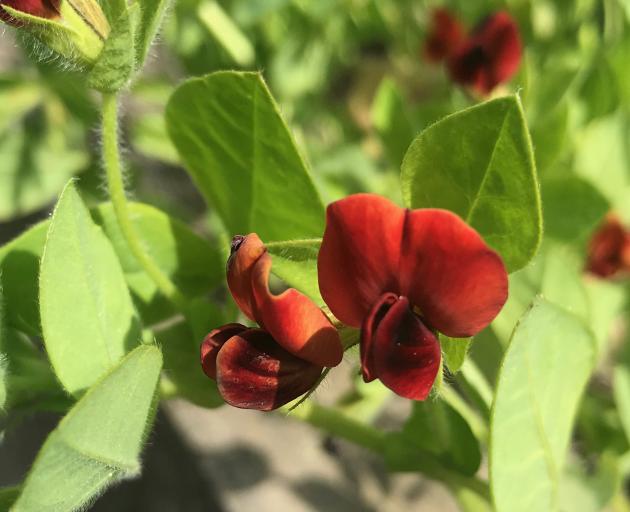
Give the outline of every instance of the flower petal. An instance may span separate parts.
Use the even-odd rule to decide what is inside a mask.
[[[259,323],[259,315],[255,308],[252,286],[252,273],[254,266],[262,254],[266,252],[266,248],[256,233],[252,233],[246,236],[235,236],[232,241],[231,250],[231,254],[227,264],[227,280],[230,291],[235,301],[243,313],[252,320]]]
[[[278,295],[274,295],[270,292],[268,284],[272,261],[271,256],[266,252],[257,261],[252,272],[252,284],[254,293],[255,307],[259,314],[261,326],[271,334],[278,344],[295,356],[320,366],[334,367],[341,362],[343,355],[343,350],[340,338],[337,331],[320,308],[310,299],[296,290],[291,288]]]
[[[268,411],[275,409],[289,402],[310,390],[318,381],[322,368],[297,358],[281,348],[268,332],[258,329],[249,329],[229,339],[220,349],[217,359],[217,382],[219,391],[226,402],[235,407]]]
[[[244,325],[236,323],[231,323],[212,330],[205,338],[201,345],[201,362],[204,373],[212,379],[216,379],[216,360],[219,350],[228,339],[237,334],[248,329]]]
[[[404,220],[404,210],[388,200],[374,194],[356,194],[330,204],[327,210],[327,223],[318,259],[318,271],[320,291],[331,312],[340,320],[347,325],[358,328],[382,294],[386,292],[397,293],[397,278],[401,239]]]
[[[381,297],[374,305],[372,309],[362,324],[360,336],[360,352],[362,376],[365,382],[370,382],[377,378],[373,355],[373,345],[376,329],[389,309],[398,301],[397,295],[390,293],[384,293]]]
[[[459,217],[451,212],[437,209],[422,209],[409,212],[405,224],[399,274],[400,282],[400,294],[408,297],[412,305],[420,308],[421,315],[431,327],[451,337],[471,337],[488,325],[499,312],[507,299],[508,289],[507,271],[499,255],[487,246],[479,234]]]
[[[432,23],[429,34],[425,42],[424,49],[425,58],[432,62],[438,62],[452,54],[464,38],[464,30],[459,20],[446,9],[442,8],[437,8],[432,13]]]
[[[471,35],[451,56],[448,61],[448,66],[451,77],[455,82],[473,87],[481,93],[487,94],[499,84],[508,81],[518,69],[522,52],[522,46],[517,25],[507,12],[501,11],[487,18],[474,29]]]
[[[393,304],[388,300],[388,305],[380,309],[380,321],[375,322],[371,345],[371,358],[374,374],[389,388],[399,395],[408,399],[423,400],[428,396],[440,368],[441,351],[437,338],[412,311],[407,297],[399,297]]]

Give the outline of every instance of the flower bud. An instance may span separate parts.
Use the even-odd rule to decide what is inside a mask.
[[[9,24],[29,32],[51,49],[70,60],[83,64],[93,64],[100,54],[110,31],[110,26],[97,0],[0,0],[0,19]]]
[[[240,408],[268,411],[280,407],[304,394],[316,385],[323,368],[310,363],[291,354],[284,349],[273,339],[269,333],[261,329],[248,329],[239,324],[229,324],[211,332],[204,341],[201,348],[202,364],[205,373],[210,377],[216,379],[219,391],[223,398],[228,404]]]

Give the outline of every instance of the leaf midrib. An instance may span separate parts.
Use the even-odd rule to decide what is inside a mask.
[[[472,219],[479,202],[479,199],[487,181],[491,166],[494,160],[499,143],[503,135],[512,106],[510,105],[506,111],[499,131],[492,149],[492,151],[481,180],[468,213],[465,219],[467,223],[472,225]]]

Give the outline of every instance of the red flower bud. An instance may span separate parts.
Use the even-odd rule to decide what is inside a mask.
[[[0,0],[0,19],[8,23],[18,27],[24,24],[20,21],[15,19],[7,12],[2,7],[7,6],[22,12],[36,17],[48,19],[55,19],[59,17],[59,12],[61,0]]]
[[[279,295],[271,294],[268,284],[272,261],[263,243],[256,234],[234,237],[227,267],[228,286],[237,304],[244,314],[259,324],[263,329],[250,329],[240,324],[228,324],[209,332],[201,346],[201,360],[204,373],[217,381],[219,391],[227,403],[240,408],[271,410],[284,405],[310,390],[317,382],[324,366],[335,366],[342,360],[343,350],[338,333],[321,309],[310,299],[294,289],[289,289]]]
[[[587,271],[602,278],[612,277],[624,273],[630,273],[630,231],[626,229],[615,215],[609,213],[604,222],[593,235],[589,243],[588,248],[586,268]]]
[[[284,350],[267,332],[261,329],[246,329],[230,337],[216,351],[214,344],[216,340],[205,340],[204,346],[213,345],[206,352],[203,368],[212,367],[209,360],[215,357],[216,377],[219,391],[226,402],[235,407],[268,411],[282,406],[307,392],[317,383],[323,368],[312,364],[297,357]]]
[[[424,53],[427,59],[432,62],[438,62],[450,56],[461,43],[464,37],[464,30],[461,24],[447,9],[439,8],[432,11],[432,25],[424,46]]]
[[[471,34],[452,54],[448,59],[448,70],[452,80],[462,85],[470,87],[482,94],[487,94],[498,85],[508,81],[517,71],[520,63],[522,46],[517,25],[508,13],[501,11],[487,18],[474,29]]]

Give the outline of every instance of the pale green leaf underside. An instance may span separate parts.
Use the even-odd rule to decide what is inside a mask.
[[[527,264],[536,252],[542,235],[542,219],[538,184],[530,139],[518,97],[511,96],[493,100],[453,114],[429,127],[414,140],[403,162],[401,179],[405,204],[413,208],[441,208],[453,211],[463,218],[483,236],[487,243],[501,254],[510,272],[517,270]]]
[[[45,345],[52,365],[60,381],[69,392],[76,394],[87,388],[122,358],[126,352],[137,344],[140,338],[140,328],[120,263],[109,241],[100,228],[94,224],[89,212],[71,182],[62,193],[52,218],[41,263],[40,278],[40,312]]]
[[[305,240],[293,240],[268,244],[267,248],[272,257],[272,272],[290,286],[295,288],[307,295],[322,306],[324,303],[319,290],[317,270],[317,258],[322,239],[307,239]]]
[[[138,473],[140,468],[139,458],[148,425],[153,416],[155,391],[162,364],[160,350],[153,346],[141,346],[133,351],[99,382],[95,384],[73,408],[49,436],[42,448],[25,482],[23,490],[12,511],[17,512],[70,512],[83,507],[110,485],[118,480]]]
[[[593,368],[595,356],[595,342],[591,333],[577,317],[541,299],[537,299],[530,310],[524,315],[514,332],[499,375],[491,420],[490,449],[490,481],[497,512],[529,512],[535,510],[553,511],[558,509],[558,491],[567,449],[579,401]]]
[[[255,73],[218,72],[196,79],[192,79],[179,86],[170,99],[166,111],[168,131],[186,167],[209,204],[215,208],[231,235],[257,232],[264,242],[321,236],[324,226],[324,208],[303,161],[271,95],[261,76]]]

